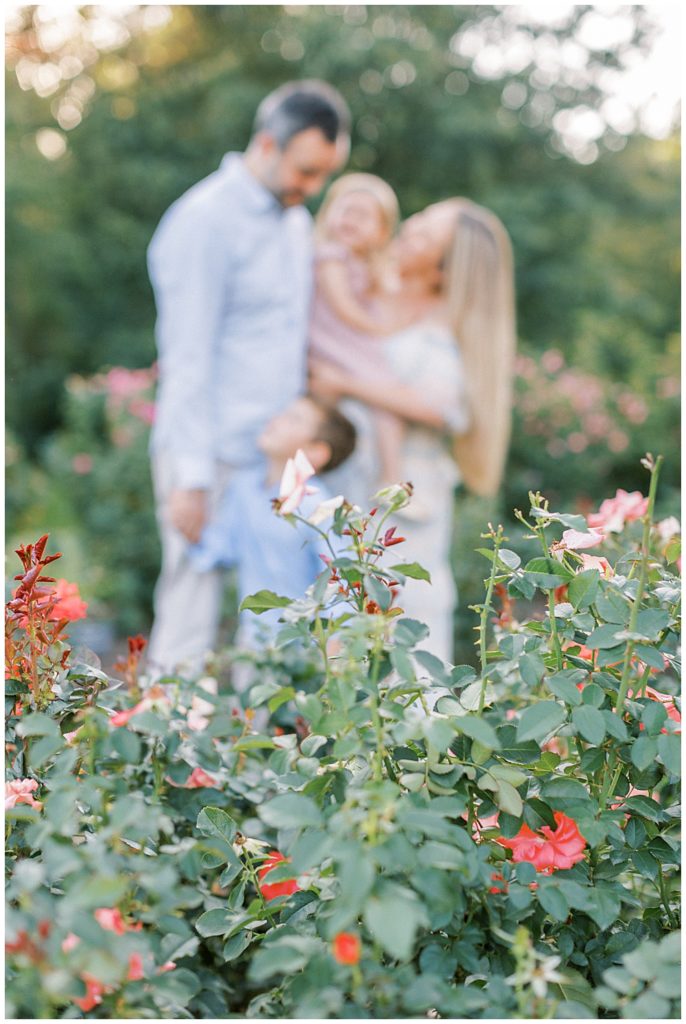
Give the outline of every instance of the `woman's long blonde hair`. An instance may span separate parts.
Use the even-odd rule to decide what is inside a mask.
[[[470,408],[471,425],[468,431],[454,438],[453,453],[466,486],[480,496],[495,496],[501,484],[511,432],[513,367],[516,341],[513,257],[509,236],[499,219],[491,212],[466,199],[458,198],[439,204],[456,213],[451,243],[446,253],[444,290],[450,324],[458,343],[464,367]]]

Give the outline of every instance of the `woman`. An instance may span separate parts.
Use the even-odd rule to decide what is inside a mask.
[[[330,485],[364,507],[377,486],[376,465],[369,427],[368,406],[401,416],[408,422],[404,454],[404,477],[414,485],[413,499],[402,517],[403,561],[417,561],[430,571],[433,585],[409,580],[400,602],[407,615],[425,622],[431,630],[426,647],[446,661],[452,661],[453,613],[456,597],[450,559],[455,484],[462,480],[473,493],[489,497],[497,492],[503,472],[510,431],[512,371],[515,342],[514,288],[511,245],[504,227],[492,213],[466,199],[451,199],[433,205],[405,221],[394,247],[399,289],[387,300],[413,324],[385,342],[390,374],[382,379],[355,378],[314,359],[311,363],[311,387],[323,396],[348,399],[343,408],[354,419],[362,440],[359,451],[345,465]]]

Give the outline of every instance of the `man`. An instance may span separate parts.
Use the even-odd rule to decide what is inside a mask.
[[[305,390],[307,325],[312,284],[311,217],[301,204],[321,191],[330,175],[341,168],[349,152],[350,114],[339,92],[322,82],[311,80],[285,84],[263,100],[256,115],[252,137],[245,154],[227,153],[219,169],[186,192],[164,215],[150,245],[148,258],[158,315],[156,328],[160,378],[156,416],[151,443],[154,481],[162,546],[162,567],[155,593],[155,614],[148,659],[154,672],[198,671],[215,642],[224,580],[220,570],[197,571],[187,553],[212,517],[233,470],[259,459],[257,440],[266,423]]]

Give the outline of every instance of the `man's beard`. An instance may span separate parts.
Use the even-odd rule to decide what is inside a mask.
[[[282,191],[275,193],[275,195],[280,204],[285,208],[304,204],[306,197],[302,192],[294,190]]]

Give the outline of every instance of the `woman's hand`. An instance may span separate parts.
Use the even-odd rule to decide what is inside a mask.
[[[351,393],[351,379],[347,373],[327,361],[311,358],[309,364],[309,388],[313,394],[323,399],[335,402]]]

